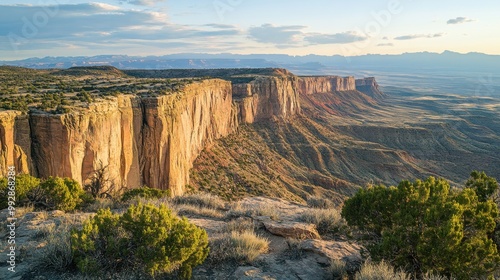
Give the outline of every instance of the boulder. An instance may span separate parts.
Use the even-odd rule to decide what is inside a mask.
[[[362,247],[354,243],[347,242],[343,241],[335,241],[313,240],[305,240],[299,245],[301,250],[312,252],[322,257],[322,259],[318,259],[318,261],[327,264],[334,260],[341,260],[345,262],[348,268],[358,267],[362,264],[363,260],[361,255]]]
[[[280,222],[270,221],[270,220],[263,223],[265,227],[270,233],[287,238],[302,239],[322,239],[318,233],[314,224],[310,224],[297,222],[292,222],[288,221]]]

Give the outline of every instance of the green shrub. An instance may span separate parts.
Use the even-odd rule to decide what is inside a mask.
[[[134,198],[138,198],[139,197],[147,199],[150,198],[159,198],[167,196],[170,196],[170,192],[167,190],[162,190],[151,188],[144,186],[145,187],[129,190],[127,191],[123,194],[121,199],[123,202],[128,201]]]
[[[79,183],[74,180],[68,178],[50,177],[41,183],[38,187],[31,190],[27,195],[30,201],[38,208],[42,208],[52,210],[72,211],[82,202],[81,197],[84,192]]]
[[[35,188],[40,185],[40,181],[38,178],[31,176],[27,174],[21,174],[16,176],[16,185],[15,192],[16,206],[19,207],[28,205],[30,202],[26,195]],[[7,199],[9,191],[6,178],[0,178],[0,209],[8,208],[8,201]]]
[[[101,270],[115,270],[120,268],[120,266],[124,266],[127,260],[126,241],[127,236],[119,227],[119,215],[111,213],[110,209],[102,209],[97,212],[97,215],[84,223],[82,230],[73,229],[71,233],[71,248],[74,260],[78,269],[82,272],[88,274],[97,273]]]
[[[91,193],[87,192],[83,192],[80,196],[80,198],[81,202],[79,206],[80,209],[87,208],[97,202],[97,199],[94,198]],[[106,207],[101,207],[104,208]]]
[[[491,237],[494,231],[499,211],[496,204],[486,196],[478,197],[474,188],[452,190],[446,180],[431,177],[425,181],[418,180],[414,182],[403,181],[396,187],[375,186],[360,190],[356,195],[345,202],[342,214],[349,224],[369,233],[374,237],[371,244],[368,248],[373,259],[379,261],[384,259],[399,267],[410,268],[412,273],[422,275],[429,271],[448,276],[452,275],[460,279],[482,278],[491,275],[500,263],[500,257],[496,246]],[[483,189],[485,194],[492,193],[490,189]]]
[[[152,276],[163,273],[171,273],[177,270],[181,278],[187,279],[191,277],[192,268],[202,263],[208,255],[208,237],[205,231],[188,222],[187,219],[181,219],[177,217],[165,206],[156,207],[150,204],[145,205],[141,204],[131,206],[123,216],[112,214],[109,209],[99,210],[96,216],[85,223],[82,230],[72,230],[72,249],[77,267],[84,273],[98,272],[111,269],[118,271],[131,268],[139,269]]]
[[[483,172],[473,171],[470,175],[470,177],[466,183],[465,187],[473,189],[476,193],[478,197],[479,201],[485,202],[492,197],[497,191],[499,187],[498,183],[497,183],[496,179],[488,176]]]

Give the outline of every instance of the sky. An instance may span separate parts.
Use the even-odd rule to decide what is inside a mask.
[[[471,1],[467,0],[343,0],[312,0],[308,1],[288,0],[103,0],[92,2],[57,0],[43,0],[21,1],[2,0],[0,4],[0,60],[13,60],[31,57],[60,56],[125,55],[137,56],[162,55],[180,53],[232,53],[236,54],[341,55],[348,56],[370,54],[399,54],[409,52],[442,52],[446,50],[463,53],[476,52],[491,54],[500,54],[500,0]]]

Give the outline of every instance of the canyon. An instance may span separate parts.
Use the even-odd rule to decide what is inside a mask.
[[[301,114],[300,95],[350,90],[356,90],[354,77],[298,77],[283,69],[276,69],[269,75],[253,75],[248,83],[236,83],[218,78],[206,79],[188,85],[180,91],[164,96],[149,97],[129,95],[120,95],[96,101],[85,108],[73,108],[70,113],[54,114],[33,111],[26,114],[15,111],[0,111],[0,174],[5,175],[8,166],[15,166],[18,173],[27,173],[43,178],[51,176],[70,177],[84,184],[98,168],[105,166],[114,185],[132,188],[144,185],[162,189],[169,189],[173,195],[181,195],[189,181],[189,172],[202,150],[212,145],[215,141],[236,131],[241,124],[271,121],[287,121]]]

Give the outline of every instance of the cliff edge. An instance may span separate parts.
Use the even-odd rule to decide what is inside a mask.
[[[200,152],[218,139],[227,136],[236,131],[239,125],[265,121],[288,121],[301,113],[300,94],[330,93],[355,90],[358,83],[353,77],[342,78],[334,76],[322,77],[298,77],[283,69],[277,69],[264,74],[255,70],[249,76],[243,71],[236,71],[237,76],[229,79],[213,78],[195,82],[172,94],[155,96],[121,95],[100,100],[85,108],[77,108],[66,114],[52,114],[33,111],[28,114],[12,111],[0,111],[0,175],[5,175],[8,166],[14,165],[18,173],[29,173],[42,178],[53,176],[70,177],[84,184],[96,169],[107,166],[110,178],[116,185],[131,188],[145,185],[156,188],[170,189],[173,195],[182,195],[185,186],[189,184],[189,171]],[[155,77],[173,73],[169,72],[153,72]],[[360,86],[374,86],[374,80]],[[135,75],[147,75],[143,70]]]

